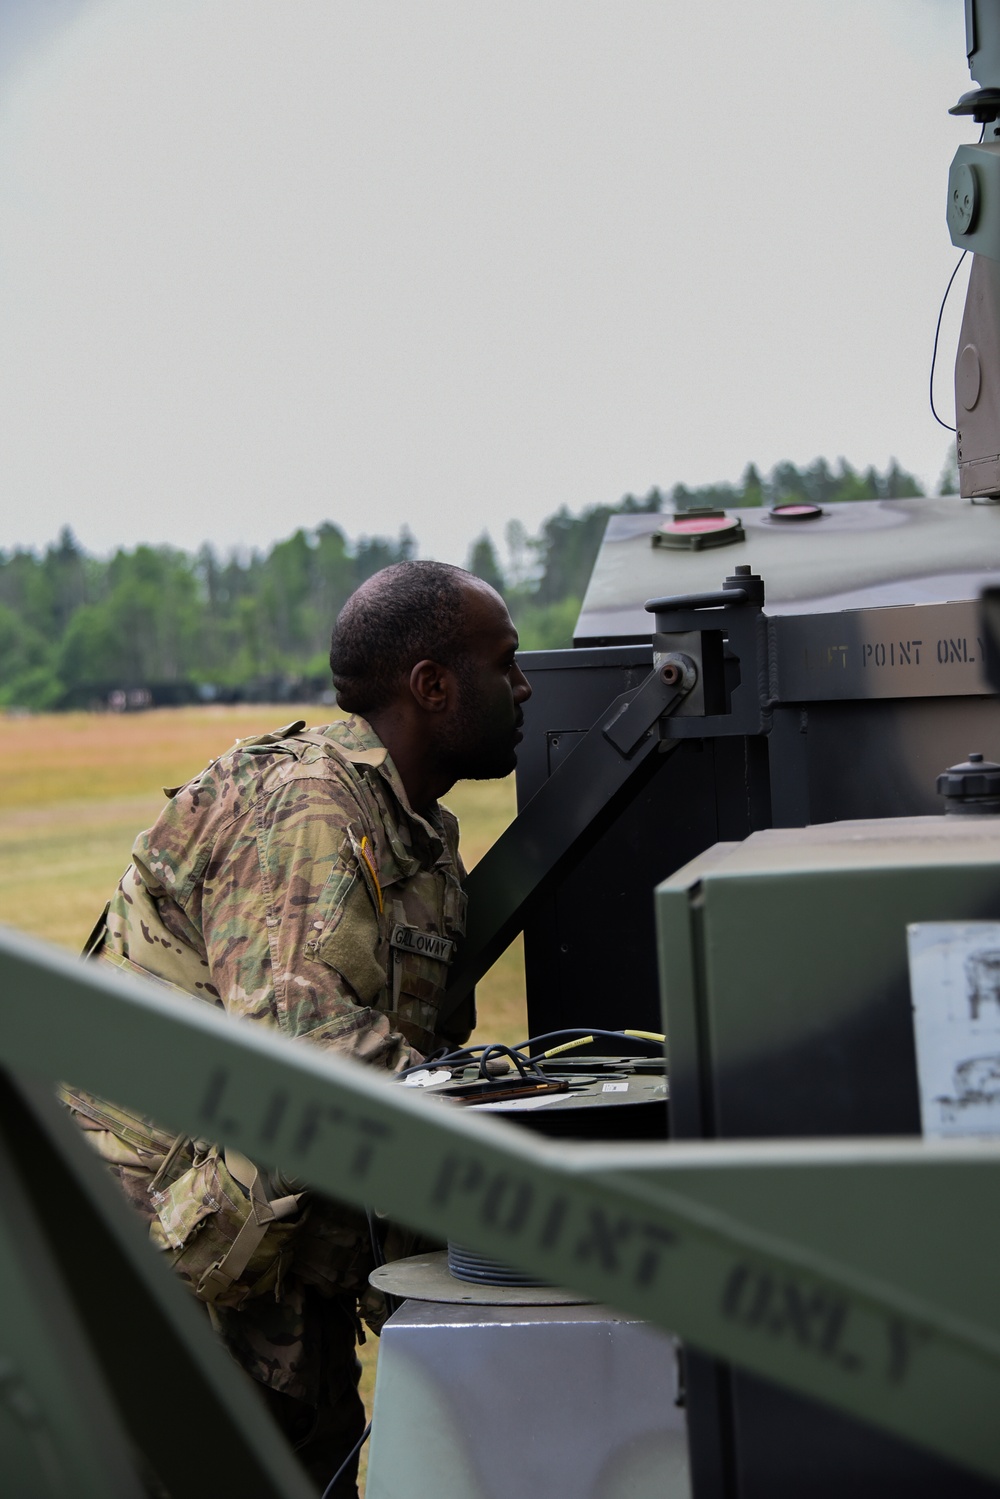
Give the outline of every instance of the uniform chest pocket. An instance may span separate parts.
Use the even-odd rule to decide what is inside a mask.
[[[306,956],[317,960],[338,971],[354,992],[362,1005],[377,1004],[386,982],[386,972],[377,959],[380,943],[379,927],[369,890],[360,876],[355,875],[320,935],[313,941],[306,944]]]

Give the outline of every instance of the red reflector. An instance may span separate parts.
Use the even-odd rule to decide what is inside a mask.
[[[661,532],[668,534],[700,535],[734,528],[741,523],[735,518],[723,516],[718,517],[679,519],[663,523],[660,528]]]
[[[769,512],[771,518],[778,520],[804,520],[820,517],[824,512],[820,506],[810,503],[797,503],[793,502],[772,507]]]

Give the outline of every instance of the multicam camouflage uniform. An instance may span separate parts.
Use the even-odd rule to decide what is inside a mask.
[[[234,1014],[393,1072],[444,1041],[460,1043],[471,1029],[472,1011],[439,1034],[437,1016],[454,944],[465,928],[457,820],[441,806],[420,817],[410,807],[398,772],[367,722],[356,717],[305,733],[301,723],[242,742],[177,791],[152,829],[140,835],[107,915],[100,958],[117,966],[150,975]],[[354,1323],[354,1296],[364,1294],[370,1267],[367,1222],[351,1208],[299,1194],[294,1185],[260,1173],[240,1154],[201,1140],[175,1139],[151,1122],[85,1094],[65,1088],[62,1096],[150,1225],[150,1235],[201,1299],[235,1357],[263,1386],[314,1406],[321,1403],[324,1353],[310,1323],[317,1296],[347,1300]]]

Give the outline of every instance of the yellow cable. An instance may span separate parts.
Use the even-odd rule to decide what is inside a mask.
[[[541,1054],[542,1059],[548,1059],[562,1053],[594,1042],[594,1035],[586,1035],[561,1044],[548,1050]],[[664,1034],[638,1030],[623,1030],[622,1035],[626,1037],[641,1039],[662,1043],[666,1040]]]
[[[587,1035],[559,1045],[543,1053],[542,1057],[546,1059],[553,1057],[561,1053],[593,1042],[595,1038],[591,1035]]]

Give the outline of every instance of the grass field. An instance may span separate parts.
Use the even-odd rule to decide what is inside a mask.
[[[135,834],[152,823],[163,804],[162,787],[183,783],[236,739],[300,717],[314,723],[322,709],[284,705],[171,709],[120,715],[83,713],[0,719],[0,922],[79,951],[126,863]],[[470,869],[514,816],[513,778],[501,782],[459,783],[446,799],[461,821],[463,857]],[[480,1029],[488,1039],[512,1041],[524,1038],[523,969],[518,943],[500,961],[479,989]]]
[[[169,709],[131,715],[75,714],[0,718],[0,922],[72,950],[79,952],[127,862],[135,834],[152,823],[163,804],[162,787],[183,783],[240,737],[272,729],[295,718],[321,722],[323,709],[282,705]],[[463,858],[471,869],[515,814],[513,779],[500,782],[458,784],[446,799],[461,821]],[[527,1036],[524,1004],[523,960],[519,941],[502,957],[478,988],[479,1039],[515,1042]],[[363,1351],[363,1391],[370,1406],[377,1341],[371,1338]]]

